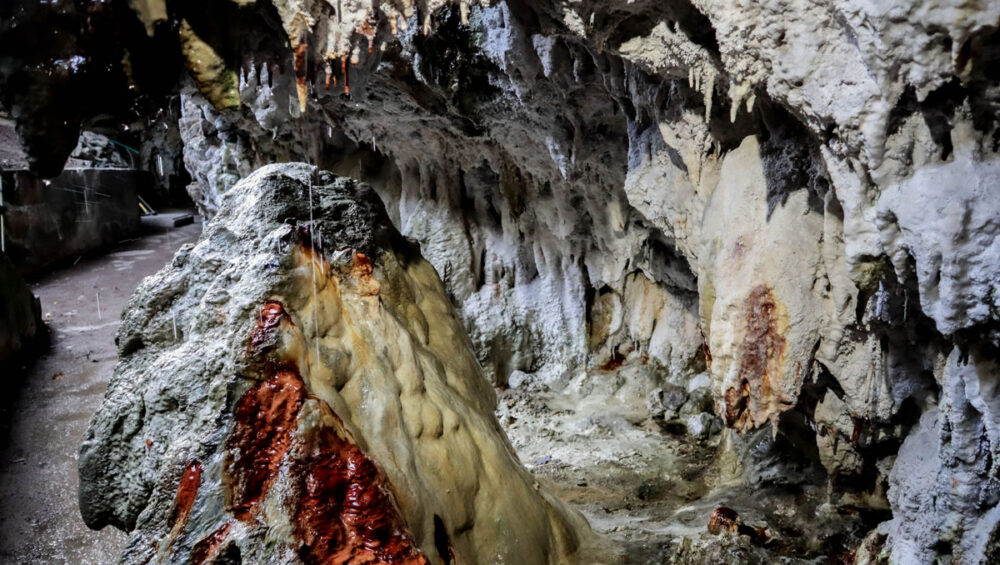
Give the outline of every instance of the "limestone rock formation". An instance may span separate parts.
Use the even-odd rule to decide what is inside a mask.
[[[968,503],[922,508],[918,492],[932,492],[932,500],[952,500],[943,482],[919,483],[912,473],[893,473],[896,456],[928,448],[918,458],[941,477],[955,470],[954,459],[918,441],[900,451],[907,434],[922,434],[921,413],[949,412],[943,421],[989,421],[984,407],[956,413],[942,402],[946,360],[973,345],[989,360],[997,342],[995,219],[998,113],[998,6],[990,2],[850,3],[763,2],[737,7],[715,1],[662,3],[586,2],[499,3],[463,10],[434,11],[420,34],[375,26],[387,47],[366,55],[362,37],[357,63],[323,72],[328,35],[309,36],[306,59],[317,63],[285,72],[265,59],[244,60],[240,114],[220,112],[189,94],[184,111],[204,125],[186,140],[186,162],[201,186],[222,187],[285,151],[312,161],[329,160],[376,185],[404,233],[418,239],[458,305],[482,360],[501,386],[518,370],[556,389],[575,382],[576,371],[652,358],[678,386],[708,369],[717,413],[728,426],[746,434],[765,425],[783,437],[813,436],[801,450],[823,466],[837,500],[873,510],[894,509],[884,546],[870,551],[923,562],[957,551],[970,564],[984,560],[983,534],[999,522],[984,510],[994,503],[991,474],[1000,445],[971,424],[941,427],[941,447],[956,433],[981,450],[971,456],[984,470],[966,476],[979,509]],[[782,474],[753,462],[752,442],[735,442],[749,478]],[[305,21],[324,22],[323,10],[312,3],[276,3],[280,11],[293,5]],[[313,87],[306,106],[293,104],[304,67]],[[226,147],[241,152],[221,176],[216,158]],[[372,12],[377,22],[397,22],[389,9]],[[773,453],[762,461],[795,460],[794,453]],[[923,527],[926,513],[951,526]],[[981,361],[973,369],[979,380],[992,378]]]
[[[129,168],[129,160],[121,155],[126,150],[115,146],[108,137],[94,132],[85,131],[80,134],[79,143],[67,162],[67,167],[80,168]]]
[[[118,338],[120,362],[80,452],[81,510],[90,527],[113,525],[134,532],[121,563],[173,562],[207,563],[600,563],[614,558],[609,548],[601,548],[583,518],[544,492],[519,463],[494,416],[495,397],[433,267],[393,227],[371,188],[300,163],[263,167],[227,192],[217,215],[196,245],[184,247],[165,269],[144,281],[127,306]]]

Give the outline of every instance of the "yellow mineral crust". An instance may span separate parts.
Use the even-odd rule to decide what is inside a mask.
[[[135,13],[144,26],[148,36],[153,37],[156,24],[167,20],[166,0],[129,0],[128,5]]]
[[[237,88],[238,80],[235,72],[227,68],[222,58],[210,45],[197,35],[187,20],[182,20],[179,31],[180,40],[185,63],[199,90],[216,109],[239,107],[240,103],[239,93]]]
[[[298,365],[309,393],[327,404],[342,420],[359,447],[380,465],[392,486],[405,521],[422,551],[429,556],[439,555],[435,540],[435,521],[442,523],[455,563],[561,564],[570,563],[604,563],[616,561],[607,549],[599,550],[596,536],[582,518],[543,490],[520,464],[494,416],[495,394],[482,373],[435,269],[422,258],[402,257],[386,250],[373,262],[363,254],[350,251],[349,259],[333,266],[306,244],[294,249],[294,267],[286,293],[272,298],[284,304],[293,322],[279,325],[276,362]]]

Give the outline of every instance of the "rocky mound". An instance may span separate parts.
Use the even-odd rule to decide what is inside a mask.
[[[95,529],[110,524],[134,532],[121,562],[310,563],[562,563],[603,561],[591,548],[594,538],[583,519],[543,492],[518,462],[493,413],[496,395],[483,375],[436,272],[392,226],[378,197],[366,186],[300,163],[264,167],[227,193],[220,212],[197,245],[184,247],[167,267],[141,284],[127,307],[118,338],[120,361],[102,406],[94,418],[80,455],[80,503],[85,521]]]

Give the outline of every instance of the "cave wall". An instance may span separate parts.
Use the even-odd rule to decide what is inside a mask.
[[[86,169],[67,169],[53,179],[42,179],[26,170],[3,171],[0,175],[0,188],[3,192],[4,217],[7,252],[23,276],[37,275],[61,263],[77,259],[82,255],[111,246],[138,233],[140,226],[137,192],[142,185],[150,183],[149,174],[135,170],[90,168]]]
[[[559,80],[546,80],[537,61],[530,79],[505,75],[503,68],[516,63],[515,45],[537,59],[530,42],[505,5],[488,12],[476,12],[470,17],[495,20],[518,36],[475,34],[460,25],[458,12],[440,15],[457,37],[402,37],[409,49],[427,51],[423,56],[401,50],[393,72],[367,72],[363,63],[348,69],[352,98],[346,98],[342,86],[315,85],[320,108],[300,112],[294,82],[274,61],[248,61],[240,73],[241,110],[217,111],[189,87],[182,106],[186,164],[198,183],[193,194],[209,215],[219,193],[253,168],[269,161],[299,158],[362,176],[376,186],[402,231],[421,242],[422,249],[442,275],[466,322],[488,373],[500,384],[515,370],[544,374],[544,379],[556,379],[585,365],[592,348],[608,359],[620,345],[630,350],[647,347],[659,327],[649,355],[676,370],[696,365],[699,354],[694,275],[668,236],[632,209],[622,188],[628,159],[628,124],[588,51],[576,44],[586,74],[572,79],[572,69],[552,69]],[[593,331],[587,326],[592,308],[618,309],[625,300],[625,278],[640,272],[653,284],[654,303],[671,304],[647,315],[648,323],[623,326],[616,315],[613,326]],[[375,116],[352,100],[370,97],[382,113]],[[479,52],[474,42],[495,42],[494,54]],[[670,316],[683,321],[680,325],[655,323]],[[391,76],[406,72],[409,83]],[[416,68],[416,59],[432,61]]]
[[[203,202],[258,164],[293,156],[319,162],[331,158],[377,186],[403,233],[418,240],[458,306],[486,370],[502,386],[514,370],[557,385],[575,372],[634,354],[663,365],[665,380],[683,383],[704,369],[710,372],[717,414],[735,430],[790,426],[787,412],[805,415],[830,482],[869,505],[891,504],[896,516],[881,529],[890,538],[884,555],[921,562],[940,552],[976,562],[997,519],[979,510],[995,503],[992,456],[999,446],[984,431],[997,422],[988,407],[975,407],[979,393],[956,391],[962,402],[945,402],[947,383],[955,371],[991,381],[988,365],[967,360],[964,348],[995,343],[997,145],[996,7],[950,5],[757,3],[737,9],[721,3],[555,3],[533,6],[509,2],[429,13],[425,30],[376,30],[371,55],[360,36],[341,75],[333,58],[333,87],[320,62],[305,72],[264,59],[245,60],[240,70],[240,109],[217,111],[195,93],[186,97],[185,114],[213,124],[185,146],[187,167],[209,188]],[[209,152],[198,152],[206,141],[239,154],[226,178]],[[963,466],[979,465],[963,477],[961,494],[943,480],[916,485],[914,475],[950,476]],[[956,433],[970,443],[965,460],[935,450]],[[313,4],[277,4],[289,30],[287,13],[321,14]],[[303,44],[310,58],[335,45],[318,34]],[[898,450],[905,470],[914,457],[930,471],[892,471]],[[308,83],[306,109],[300,107],[295,78]]]

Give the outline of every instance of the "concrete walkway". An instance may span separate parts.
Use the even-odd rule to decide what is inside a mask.
[[[202,230],[200,222],[174,229],[164,216],[146,225],[145,235],[124,243],[103,257],[80,260],[76,265],[57,271],[30,285],[41,301],[43,315],[52,333],[51,348],[26,370],[16,367],[0,367],[0,564],[115,564],[128,536],[110,527],[100,532],[89,530],[81,520],[77,504],[77,452],[90,419],[101,400],[116,361],[115,336],[123,306],[141,279],[158,271],[182,244],[195,241]]]

